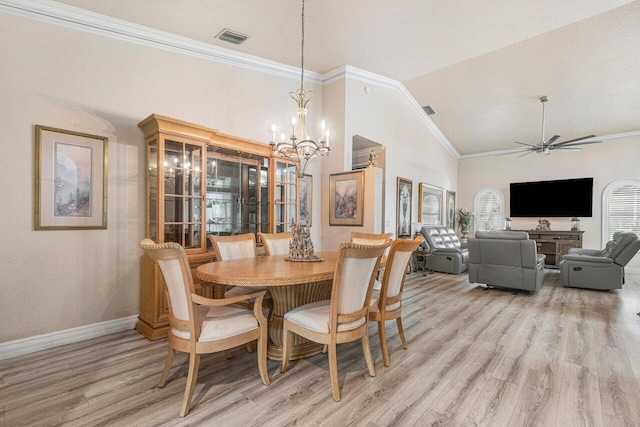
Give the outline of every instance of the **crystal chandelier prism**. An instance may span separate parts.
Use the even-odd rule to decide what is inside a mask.
[[[324,120],[322,122],[321,139],[316,143],[308,134],[306,125],[307,105],[313,99],[312,92],[304,90],[304,0],[302,0],[302,30],[301,39],[302,48],[301,53],[301,81],[300,88],[290,93],[291,98],[296,102],[297,106],[296,114],[292,119],[291,123],[292,127],[291,134],[288,141],[285,141],[284,133],[281,134],[280,142],[276,142],[276,125],[272,124],[272,138],[270,144],[271,149],[274,154],[278,156],[289,160],[297,165],[298,176],[302,176],[308,162],[313,158],[327,156],[330,150],[329,143],[329,132],[326,128]]]

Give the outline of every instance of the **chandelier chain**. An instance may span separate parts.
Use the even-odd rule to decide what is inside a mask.
[[[304,11],[304,0],[302,0],[302,21],[301,42],[301,91],[303,90],[304,74],[304,22],[305,18]]]

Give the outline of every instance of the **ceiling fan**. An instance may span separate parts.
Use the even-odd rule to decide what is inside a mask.
[[[591,144],[600,143],[603,141],[584,141],[595,137],[595,135],[590,135],[566,141],[556,142],[560,137],[560,135],[555,135],[548,140],[545,140],[545,103],[549,101],[547,96],[543,96],[539,99],[542,104],[542,138],[540,144],[528,144],[516,141],[516,144],[527,146],[528,147],[516,152],[525,152],[522,156],[533,153],[541,153],[549,156],[551,150],[581,151],[581,148],[573,148],[577,146]]]

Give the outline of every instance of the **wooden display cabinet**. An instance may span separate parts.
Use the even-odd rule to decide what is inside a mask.
[[[156,242],[178,242],[185,248],[192,271],[200,265],[215,260],[214,252],[207,249],[207,233],[230,234],[262,231],[271,233],[276,230],[274,209],[269,209],[269,199],[275,200],[276,174],[280,160],[273,159],[270,147],[266,144],[220,133],[218,130],[163,116],[153,114],[139,123],[145,137],[147,152],[146,199],[146,236]],[[168,329],[168,309],[163,278],[157,263],[144,255],[141,261],[140,312],[136,329],[151,340],[166,337]],[[288,191],[295,191],[296,183],[285,182]],[[210,296],[211,287],[202,287],[201,292]],[[201,288],[198,280],[194,279],[196,287]],[[287,197],[287,212],[291,211]]]

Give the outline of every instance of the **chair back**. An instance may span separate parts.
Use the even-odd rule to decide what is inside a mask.
[[[423,241],[422,236],[416,236],[413,240],[403,239],[398,239],[393,242],[386,263],[378,305],[381,312],[389,305],[399,303],[400,301],[406,275],[406,269],[412,254]]]
[[[170,314],[169,319],[172,327],[180,329],[191,329],[194,322],[190,321],[194,318],[194,305],[191,300],[191,296],[195,291],[189,263],[185,252],[182,246],[177,243],[171,242],[157,244],[149,239],[144,239],[139,243],[139,247],[145,250],[146,254],[153,260],[157,262],[161,270],[166,285]],[[186,322],[190,323],[187,327]]]
[[[258,235],[263,243],[265,250],[267,256],[280,255],[285,255],[289,253],[289,246],[290,238],[292,234],[291,232],[275,233],[263,233],[259,232]]]
[[[435,226],[423,226],[420,230],[420,234],[424,237],[425,241],[426,249],[449,249],[453,248],[457,249],[461,249],[461,243],[458,238],[455,231],[451,227]]]
[[[376,234],[356,232],[351,232],[351,243],[363,245],[383,245],[388,243],[391,239],[392,233],[388,233]]]
[[[217,236],[211,234],[207,236],[211,242],[216,252],[216,256],[219,261],[230,260],[245,258],[252,258],[256,256],[256,245],[254,233],[245,233],[245,234],[226,236]]]
[[[352,322],[365,323],[376,273],[380,264],[380,260],[390,243],[382,245],[362,245],[351,243],[342,243],[339,249],[331,296],[330,319],[330,331],[340,331],[340,324],[350,324],[354,326]]]
[[[638,240],[638,236],[633,232],[618,232],[614,233],[613,240],[614,244],[611,245],[607,244],[606,249],[608,253],[606,256],[612,259],[617,264],[623,267],[633,258],[640,248],[640,240]]]

